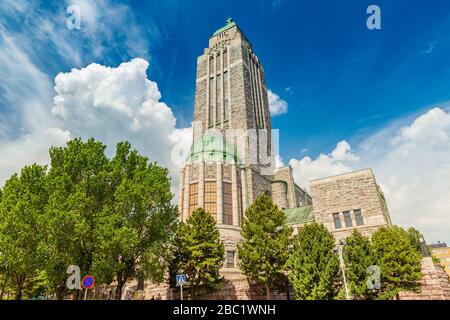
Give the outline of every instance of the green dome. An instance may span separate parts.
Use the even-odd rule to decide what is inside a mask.
[[[229,163],[240,164],[242,163],[237,154],[236,147],[226,142],[225,138],[219,134],[215,133],[211,133],[204,135],[195,141],[191,147],[189,154],[186,161],[187,163],[191,163],[199,161],[221,161]]]

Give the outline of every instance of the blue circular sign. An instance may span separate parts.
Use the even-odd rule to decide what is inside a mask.
[[[89,289],[93,287],[95,282],[94,277],[87,275],[82,280],[82,287],[86,289]]]

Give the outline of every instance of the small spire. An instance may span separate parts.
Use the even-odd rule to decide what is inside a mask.
[[[229,24],[233,22],[233,19],[230,17],[229,16],[226,20],[226,24]]]

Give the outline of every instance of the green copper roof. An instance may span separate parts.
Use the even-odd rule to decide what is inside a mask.
[[[287,223],[290,224],[304,224],[310,222],[314,222],[314,216],[313,207],[310,205],[306,206],[305,206],[294,208],[285,209],[284,211],[287,217]]]
[[[191,147],[189,154],[186,161],[189,163],[192,163],[198,161],[217,161],[219,160],[224,162],[238,164],[243,164],[237,155],[237,149],[232,145],[227,142],[224,137],[217,133],[209,133],[204,135],[200,138],[195,141]]]
[[[213,37],[219,34],[224,31],[229,29],[234,26],[236,26],[236,24],[233,20],[233,19],[229,17],[226,21],[226,25],[223,27],[214,32],[212,36],[210,37]]]

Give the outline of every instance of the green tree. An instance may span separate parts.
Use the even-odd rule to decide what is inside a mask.
[[[321,224],[313,223],[304,226],[299,232],[295,239],[293,252],[288,262],[289,278],[294,289],[296,298],[300,300],[324,300],[333,299],[337,293],[335,285],[339,278],[339,259],[333,252],[335,245],[335,240],[331,233]]]
[[[29,298],[34,299],[40,299],[49,295],[53,293],[53,288],[51,288],[48,278],[44,269],[37,271],[35,276],[28,281],[27,285],[24,290]]]
[[[23,168],[21,175],[13,175],[0,190],[0,297],[11,284],[15,285],[16,298],[20,299],[23,293],[33,295],[54,292],[59,300],[67,293],[66,282],[68,276],[66,272],[68,265],[79,265],[82,275],[95,274],[97,284],[117,283],[116,297],[120,297],[124,285],[129,278],[149,279],[159,282],[163,281],[164,272],[167,268],[168,246],[177,226],[177,208],[171,204],[172,197],[168,170],[148,161],[126,142],[119,143],[114,157],[111,161],[105,154],[105,145],[91,138],[85,142],[80,139],[70,140],[65,147],[51,147],[50,152],[51,165],[47,175],[46,167],[34,166]],[[78,289],[78,299],[82,296]]]
[[[411,244],[414,249],[422,255],[422,252],[420,243],[423,236],[421,232],[413,227],[411,227],[406,230],[406,232],[407,234]]]
[[[261,194],[246,211],[241,233],[244,242],[238,246],[238,252],[241,263],[240,265],[242,270],[252,282],[265,285],[267,298],[270,299],[274,283],[282,278],[289,255],[289,246],[292,229],[287,225],[285,214],[277,208],[270,197]]]
[[[346,274],[352,296],[356,299],[370,299],[374,298],[376,292],[367,288],[367,281],[370,275],[367,271],[370,266],[376,264],[375,258],[369,238],[362,235],[358,230],[354,230],[351,236],[347,237],[345,245],[343,249],[343,254],[346,270]]]
[[[105,214],[105,204],[110,201],[111,193],[108,171],[109,160],[104,153],[106,146],[92,138],[85,142],[80,139],[70,140],[65,147],[51,147],[50,152],[51,166],[49,173],[47,187],[51,192],[46,210],[49,233],[48,242],[46,247],[49,257],[46,270],[50,283],[55,289],[58,298],[61,299],[66,290],[65,283],[67,276],[66,270],[69,265],[80,265],[81,274],[89,274],[94,260],[94,256],[102,243],[98,241],[101,237],[98,232],[102,229],[100,225]],[[77,297],[82,298],[79,290]]]
[[[422,256],[411,244],[410,239],[402,228],[394,226],[392,227],[383,227],[377,230],[372,236],[372,243],[377,265],[381,271],[381,289],[378,299],[392,299],[401,291],[414,291],[418,289],[419,285],[417,281],[422,278],[420,261]]]
[[[115,294],[116,300],[121,298],[123,287],[129,278],[149,279],[155,282],[162,282],[167,265],[168,244],[171,239],[176,226],[178,214],[177,208],[171,205],[172,195],[170,189],[170,180],[168,176],[168,170],[159,166],[155,163],[149,163],[148,159],[138,154],[137,150],[131,150],[131,145],[127,142],[122,142],[117,145],[116,153],[109,166],[109,177],[112,199],[105,204],[100,221],[97,240],[99,241],[100,249],[94,257],[93,269],[100,282],[110,283],[113,278],[117,284]]]
[[[175,262],[178,272],[186,274],[191,290],[191,298],[195,298],[196,289],[200,286],[209,289],[214,289],[222,280],[219,271],[224,261],[224,246],[220,239],[220,235],[215,221],[211,215],[202,208],[197,208],[192,214],[186,222],[181,224],[176,239]]]
[[[20,175],[14,174],[5,184],[0,205],[0,264],[6,275],[10,277],[15,287],[15,299],[21,299],[23,294],[23,289],[27,281],[35,276],[38,270],[42,268],[46,258],[44,248],[46,243],[45,239],[46,235],[45,211],[48,195],[45,185],[46,175],[46,167],[35,165],[23,167]]]

